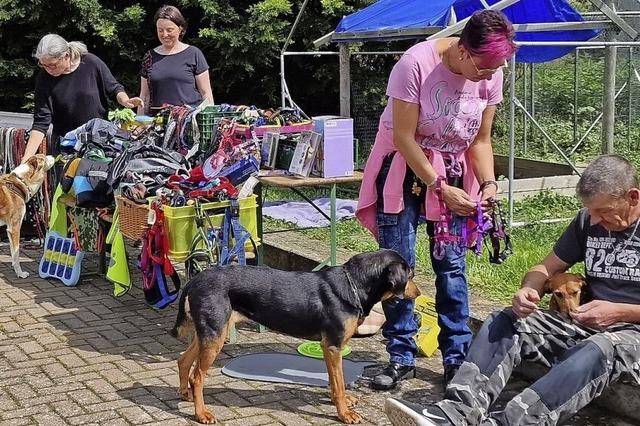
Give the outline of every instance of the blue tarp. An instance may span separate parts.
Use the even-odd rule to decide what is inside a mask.
[[[445,27],[449,19],[452,5],[459,21],[484,8],[480,0],[380,0],[366,8],[343,18],[335,30],[336,34],[345,33],[354,34],[381,30],[396,31],[437,26]],[[517,3],[502,10],[513,23],[521,24],[530,23],[573,22],[583,21],[581,15],[565,0],[521,0]],[[518,32],[515,38],[520,41],[586,41],[598,35],[598,30],[589,30],[568,31]],[[573,51],[574,47],[542,47],[522,46],[516,56],[517,61],[538,63],[554,60]],[[485,0],[488,5],[496,4],[499,0]],[[399,38],[396,36],[383,36],[379,39]]]

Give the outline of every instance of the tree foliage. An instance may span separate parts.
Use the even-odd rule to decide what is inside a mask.
[[[35,76],[39,70],[32,55],[40,38],[47,33],[58,33],[69,41],[78,40],[87,44],[89,50],[105,61],[115,75],[125,86],[131,96],[139,91],[138,75],[141,59],[145,51],[157,45],[153,16],[158,7],[167,2],[151,0],[133,3],[121,0],[0,0],[0,84],[3,89],[0,95],[0,110],[19,111],[30,111]],[[175,4],[183,13],[190,24],[184,41],[202,49],[210,65],[215,98],[217,102],[250,103],[266,106],[278,104],[280,97],[280,51],[302,2],[286,0],[178,0]],[[303,98],[312,93],[320,97],[309,106],[313,112],[335,111],[337,103],[337,59],[317,62],[308,58],[288,60],[287,77],[293,82],[292,91],[300,91]],[[331,31],[342,16],[368,5],[373,0],[322,0],[310,2],[294,35],[290,50],[309,50],[312,41]]]

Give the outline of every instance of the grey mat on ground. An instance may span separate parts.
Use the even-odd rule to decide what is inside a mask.
[[[292,383],[322,387],[328,386],[328,376],[325,362],[321,359],[317,359],[289,353],[254,353],[235,357],[222,368],[222,373],[231,377],[270,382],[285,383]],[[354,361],[343,359],[343,367],[345,384],[348,385],[354,382],[362,375],[364,368],[375,363],[367,361]]]

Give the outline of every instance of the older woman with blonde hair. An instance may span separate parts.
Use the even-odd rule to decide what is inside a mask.
[[[61,136],[94,118],[106,118],[108,107],[108,99],[114,99],[124,107],[133,108],[144,104],[139,97],[129,98],[123,87],[115,78],[105,63],[95,55],[89,53],[85,44],[77,41],[69,42],[57,34],[46,34],[39,42],[34,55],[41,70],[36,79],[34,119],[25,153],[23,157],[23,162],[36,153],[47,133],[49,126],[54,125],[48,153],[56,154],[58,150],[58,141]]]

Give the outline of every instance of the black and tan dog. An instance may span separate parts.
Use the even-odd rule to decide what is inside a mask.
[[[32,196],[38,192],[45,179],[47,171],[52,167],[55,161],[53,157],[38,154],[29,158],[25,163],[18,166],[9,174],[0,176],[0,226],[6,224],[13,267],[18,278],[25,278],[29,276],[28,272],[22,270],[19,262],[20,234],[22,224],[26,211],[26,204]]]
[[[400,255],[390,249],[355,255],[342,266],[328,268],[318,272],[287,272],[264,267],[242,266],[215,267],[202,272],[187,283],[181,295],[176,323],[171,334],[178,338],[195,330],[191,345],[178,359],[179,379],[179,392],[184,400],[194,400],[196,421],[209,424],[216,421],[213,413],[204,406],[203,387],[207,371],[215,360],[223,345],[229,329],[235,321],[244,316],[274,330],[300,338],[320,340],[327,367],[332,401],[336,407],[339,419],[346,423],[361,423],[362,417],[351,409],[357,402],[356,398],[345,393],[341,351],[376,302],[390,298],[416,298],[420,292],[412,281],[413,272]]]

